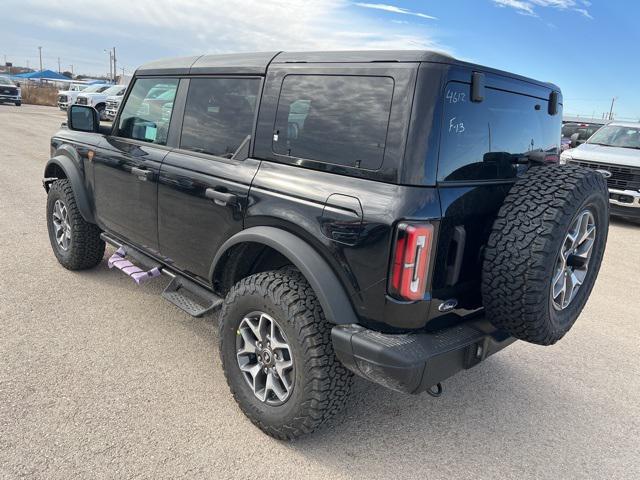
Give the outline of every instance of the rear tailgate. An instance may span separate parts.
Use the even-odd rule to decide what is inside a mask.
[[[513,182],[529,168],[525,156],[534,151],[555,159],[560,153],[561,122],[561,104],[555,114],[550,113],[549,104],[552,87],[547,88],[521,80],[488,73],[483,74],[482,101],[472,101],[471,71],[467,71],[466,75],[457,75],[446,84],[443,99],[437,179],[442,208],[442,215],[433,282],[433,298],[430,325],[435,328],[456,321],[482,307],[480,287],[483,252],[494,218]]]

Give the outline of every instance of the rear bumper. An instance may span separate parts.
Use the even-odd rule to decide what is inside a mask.
[[[484,318],[432,333],[386,334],[367,329],[359,325],[339,325],[332,328],[332,340],[337,357],[345,366],[358,375],[391,389],[406,393],[419,393],[465,369],[469,369],[515,341],[509,334],[494,327]]]

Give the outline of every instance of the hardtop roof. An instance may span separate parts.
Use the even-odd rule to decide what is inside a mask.
[[[265,75],[270,64],[304,63],[416,63],[423,62],[449,64],[514,78],[545,86],[555,90],[560,90],[553,83],[543,82],[511,73],[462,61],[441,52],[428,50],[365,50],[363,51],[328,51],[306,52],[266,52],[206,55],[162,59],[142,65],[136,70],[136,75],[165,75],[210,74]]]

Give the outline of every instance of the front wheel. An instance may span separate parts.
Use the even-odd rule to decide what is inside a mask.
[[[54,253],[60,264],[70,270],[78,270],[92,268],[102,260],[105,249],[105,243],[100,237],[100,229],[95,225],[85,221],[78,209],[70,182],[66,179],[53,181],[49,189],[47,201],[47,223],[50,241]]]
[[[303,276],[295,270],[261,272],[243,279],[233,287],[225,299],[220,318],[220,354],[226,378],[233,395],[245,415],[264,432],[279,439],[291,439],[313,431],[341,410],[346,402],[353,376],[335,357],[331,340],[331,326],[327,323],[315,294]]]
[[[19,107],[20,105],[21,107],[22,103],[21,101],[17,101],[16,100],[15,105]]]

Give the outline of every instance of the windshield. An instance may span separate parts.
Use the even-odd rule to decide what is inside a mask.
[[[640,149],[640,125],[637,127],[630,127],[611,125],[609,125],[602,128],[591,137],[587,143],[594,144],[616,147]]]
[[[120,85],[117,85],[110,87],[103,92],[104,94],[111,95],[117,95],[122,94],[120,93],[124,91],[124,87]]]
[[[13,83],[8,77],[0,76],[0,85],[9,85],[13,86],[14,85]]]
[[[84,89],[82,93],[88,93],[101,92],[107,88],[109,87],[102,84],[97,84],[95,85],[91,85]]]
[[[602,124],[586,123],[565,123],[562,128],[562,138],[569,138],[576,133],[579,133],[578,140],[585,140],[595,133],[598,129],[602,127]]]

